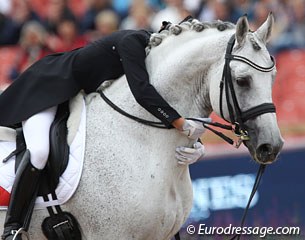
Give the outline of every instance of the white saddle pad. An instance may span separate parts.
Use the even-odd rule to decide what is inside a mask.
[[[63,204],[69,200],[75,192],[80,180],[83,166],[85,147],[86,125],[86,111],[85,102],[81,93],[76,98],[71,101],[70,108],[71,113],[67,124],[69,131],[68,142],[70,149],[69,162],[66,169],[60,178],[59,184],[56,190],[58,200],[52,200],[45,203],[41,196],[36,199],[35,209],[39,209],[58,204]],[[15,161],[15,157],[12,158],[5,164],[1,161],[12,152],[16,148],[16,144],[14,140],[14,133],[9,129],[2,128],[0,132],[0,187],[10,193],[15,179],[14,165]],[[8,206],[0,206],[0,210],[5,210]],[[52,199],[51,194],[48,199]]]

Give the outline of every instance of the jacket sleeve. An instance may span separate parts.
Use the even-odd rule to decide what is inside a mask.
[[[172,127],[171,123],[180,117],[177,111],[172,108],[149,82],[149,76],[146,67],[145,63],[146,53],[145,54],[146,40],[143,36],[133,35],[129,35],[122,39],[118,48],[118,52],[121,58],[125,74],[132,93],[139,104],[152,114],[163,122],[168,128]]]

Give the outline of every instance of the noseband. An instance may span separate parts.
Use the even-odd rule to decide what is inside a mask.
[[[264,103],[253,107],[245,111],[242,111],[239,106],[234,87],[231,73],[230,62],[236,60],[244,63],[261,72],[271,72],[275,67],[275,62],[273,57],[271,55],[272,65],[269,67],[265,67],[258,65],[250,60],[242,56],[236,55],[231,54],[235,41],[235,33],[230,39],[227,45],[225,59],[225,63],[223,71],[222,79],[220,83],[220,101],[219,99],[220,111],[221,117],[228,122],[234,125],[234,131],[236,135],[240,137],[237,147],[241,144],[242,141],[249,140],[247,129],[244,123],[250,119],[252,119],[262,114],[276,112],[275,104],[271,103]],[[226,100],[230,119],[228,120],[224,117],[223,110],[223,93],[225,93]]]

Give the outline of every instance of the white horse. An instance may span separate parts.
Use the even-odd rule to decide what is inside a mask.
[[[175,235],[187,218],[192,206],[192,187],[188,166],[178,165],[174,155],[176,146],[192,146],[193,142],[175,130],[157,129],[140,124],[121,115],[112,109],[97,95],[90,96],[91,101],[87,104],[87,142],[83,173],[79,188],[71,200],[62,207],[77,217],[83,232],[83,239],[95,240],[106,239],[168,240]],[[213,110],[219,114],[219,85],[221,80],[226,46],[232,35],[236,34],[236,41],[232,54],[241,55],[262,66],[269,66],[271,62],[265,43],[270,36],[274,16],[270,15],[265,23],[256,32],[250,32],[247,17],[241,17],[236,25],[221,22],[211,23],[201,23],[194,19],[192,23],[185,23],[180,26],[173,25],[169,30],[152,36],[146,63],[151,82],[166,100],[185,117],[208,117]],[[263,73],[242,62],[232,61],[230,65],[236,94],[242,111],[265,102],[272,102],[271,93],[276,70]],[[265,163],[274,161],[283,144],[275,113],[267,113],[247,121],[250,139],[247,144],[250,151],[256,161]],[[122,79],[113,83],[105,92],[115,103],[134,115],[151,120],[156,120],[135,102],[125,80]],[[33,240],[45,240],[40,228],[42,220],[48,215],[46,210],[34,211],[29,233]],[[225,119],[230,119],[225,97],[223,101]],[[2,229],[5,213],[0,212],[0,232]]]

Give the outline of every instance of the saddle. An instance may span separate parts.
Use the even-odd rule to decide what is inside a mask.
[[[67,129],[66,125],[69,115],[69,106],[68,101],[58,106],[57,112],[54,120],[51,126],[50,131],[50,151],[48,161],[42,175],[41,180],[38,196],[42,196],[47,195],[54,192],[59,182],[59,178],[66,168],[68,163],[69,157],[69,147],[67,141]],[[11,153],[7,158],[3,160],[4,162],[9,160],[12,156],[16,155],[15,168],[15,172],[17,171],[18,167],[23,156],[26,150],[26,145],[21,124],[20,125],[13,126],[16,130],[16,150]]]
[[[68,131],[67,126],[67,122],[70,114],[69,107],[69,102],[64,103],[59,105],[57,111],[55,118],[50,129],[50,151],[47,164],[41,175],[39,190],[37,195],[42,197],[45,201],[50,201],[48,196],[52,195],[52,200],[58,200],[55,192],[61,176],[67,167],[69,159],[69,146],[67,140],[67,135]],[[55,210],[54,212],[53,207],[47,207],[50,216],[45,219],[42,224],[42,229],[45,236],[50,240],[81,240],[81,234],[79,225],[75,217],[71,213],[62,211],[59,205],[54,206]],[[4,161],[8,161],[12,156],[16,156],[15,167],[15,172],[16,172],[23,156],[26,150],[26,145],[21,124],[14,126],[16,133],[16,150],[11,153]]]

